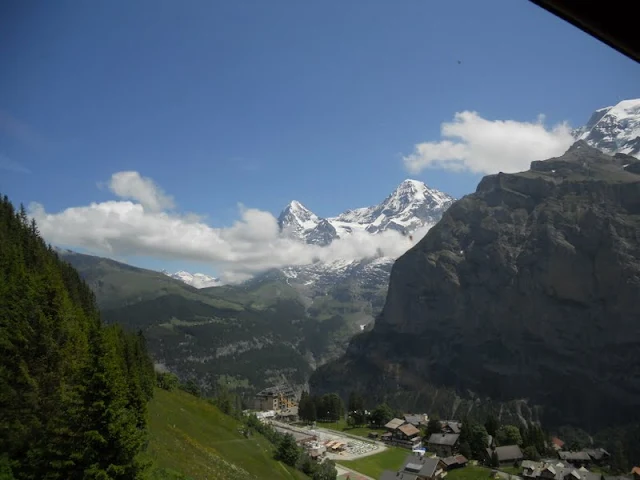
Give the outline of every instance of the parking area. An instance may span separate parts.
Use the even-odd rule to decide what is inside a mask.
[[[353,460],[384,451],[386,447],[378,443],[371,442],[364,439],[359,439],[333,431],[324,429],[317,429],[298,427],[278,422],[273,422],[274,427],[281,431],[293,434],[297,440],[301,440],[311,437],[315,437],[317,443],[326,444],[330,446],[332,442],[339,442],[343,444],[340,451],[333,451],[329,448],[326,454],[327,457],[334,460]]]

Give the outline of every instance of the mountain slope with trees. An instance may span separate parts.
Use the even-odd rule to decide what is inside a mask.
[[[3,352],[0,363],[0,461],[6,477],[26,480],[121,479],[141,479],[146,466],[139,455],[145,445],[147,402],[152,397],[155,377],[143,336],[124,332],[121,327],[102,325],[93,293],[69,264],[61,260],[40,236],[36,224],[29,221],[23,207],[16,211],[6,196],[0,200],[0,348]]]

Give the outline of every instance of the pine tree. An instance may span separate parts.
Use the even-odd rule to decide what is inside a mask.
[[[0,348],[4,354],[0,358],[0,451],[5,455],[0,463],[4,477],[22,480],[137,479],[145,468],[137,459],[143,445],[146,426],[146,403],[153,395],[154,371],[142,335],[125,334],[119,327],[102,328],[93,293],[69,264],[60,260],[52,248],[42,240],[35,222],[29,218],[23,205],[17,212],[5,195],[0,202]]]

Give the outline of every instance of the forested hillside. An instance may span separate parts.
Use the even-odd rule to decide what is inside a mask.
[[[118,326],[104,327],[101,323],[94,295],[71,266],[58,258],[52,248],[43,241],[34,222],[29,222],[24,208],[16,211],[6,196],[0,202],[0,376],[0,476],[4,479],[140,479],[145,465],[138,459],[146,441],[146,404],[153,394],[154,370],[142,335],[126,333]]]

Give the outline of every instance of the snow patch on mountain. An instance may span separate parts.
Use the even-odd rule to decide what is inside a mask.
[[[283,234],[310,244],[325,246],[337,239],[359,232],[375,234],[390,230],[408,234],[426,225],[434,225],[455,199],[451,196],[429,187],[421,181],[406,179],[381,203],[374,206],[348,210],[338,216],[322,219],[295,200],[283,210],[277,221]]]
[[[163,271],[164,274],[170,277],[181,281],[198,289],[203,288],[218,286],[222,285],[221,281],[214,277],[200,273],[191,274],[191,273],[184,271],[179,271],[172,274],[166,271]]]
[[[602,108],[595,111],[585,126],[575,130],[573,135],[579,140],[584,140],[592,146],[599,149],[608,154],[623,153],[640,158],[640,99],[631,99],[622,101],[613,106]]]

